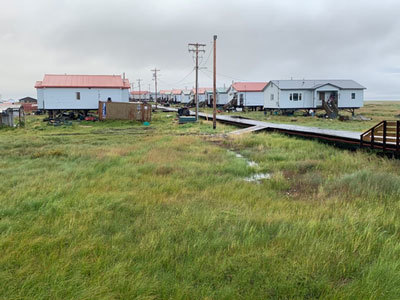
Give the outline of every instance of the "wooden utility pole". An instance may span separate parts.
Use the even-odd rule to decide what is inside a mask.
[[[131,86],[131,90],[133,102],[135,101],[134,88],[134,84],[132,81]]]
[[[136,80],[138,81],[139,96],[139,103],[141,100],[141,87],[140,82],[143,80],[141,79]]]
[[[215,131],[216,127],[216,87],[216,45],[217,35],[214,35],[213,61],[213,128]]]
[[[194,52],[196,57],[195,76],[195,93],[196,113],[196,120],[198,120],[198,112],[199,108],[198,97],[198,68],[199,70],[198,61],[198,56],[199,52],[204,52],[206,51],[202,48],[206,46],[205,44],[194,43],[190,43],[188,44],[189,48],[188,52]]]
[[[153,75],[155,83],[155,96],[156,110],[157,108],[157,72],[159,71],[161,71],[155,68],[152,70],[151,70],[153,73]]]

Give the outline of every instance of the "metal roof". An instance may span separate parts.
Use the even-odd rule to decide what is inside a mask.
[[[338,87],[342,89],[366,89],[366,88],[353,80],[272,80],[271,82],[276,85],[281,89],[316,89],[322,86],[329,84]]]
[[[45,74],[43,81],[37,81],[34,88],[113,88],[130,89],[129,79],[124,79],[119,75],[65,75]]]
[[[236,82],[232,84],[232,86],[236,91],[241,92],[260,92],[264,90],[268,83],[269,82]]]
[[[5,103],[0,103],[0,113],[4,112],[2,111],[7,111],[8,109],[19,110],[22,106],[21,104]]]

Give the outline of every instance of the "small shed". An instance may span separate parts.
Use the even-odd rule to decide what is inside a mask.
[[[140,102],[107,102],[99,101],[98,110],[99,120],[126,120],[146,122],[150,122],[151,120],[152,107],[151,104]]]
[[[0,104],[0,126],[4,126],[15,127],[18,125],[21,125],[25,123],[25,117],[24,110],[23,106],[19,104],[1,103]]]

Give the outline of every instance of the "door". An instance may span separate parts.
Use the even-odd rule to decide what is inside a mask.
[[[317,107],[321,107],[323,102],[325,101],[325,92],[318,92],[319,96],[319,101],[318,99]]]

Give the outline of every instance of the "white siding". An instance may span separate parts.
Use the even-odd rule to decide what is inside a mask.
[[[364,97],[364,90],[341,90],[340,93],[338,101],[338,107],[341,108],[356,108],[363,107]],[[352,99],[352,93],[355,93],[355,99]]]
[[[217,105],[224,105],[228,103],[228,94],[226,93],[218,93],[217,96]]]
[[[98,100],[105,101],[110,97],[113,102],[129,102],[129,89],[114,89],[92,88],[43,88],[41,89],[37,89],[38,99],[38,108],[41,109],[98,109]],[[76,100],[76,93],[80,92],[80,100]]]
[[[280,91],[278,87],[271,82],[267,87],[264,92],[264,108],[279,108],[279,103]],[[271,95],[273,95],[273,100],[271,96]]]
[[[313,92],[309,90],[281,90],[279,94],[279,108],[282,109],[294,109],[311,108],[315,107],[313,103]],[[294,94],[295,93],[303,95],[301,96],[302,100],[294,101],[295,100],[290,100],[290,94]]]
[[[240,105],[241,101],[240,102],[241,96],[242,94],[243,96],[243,105],[247,107],[256,106],[263,106],[264,104],[264,92],[237,92],[238,105]]]

